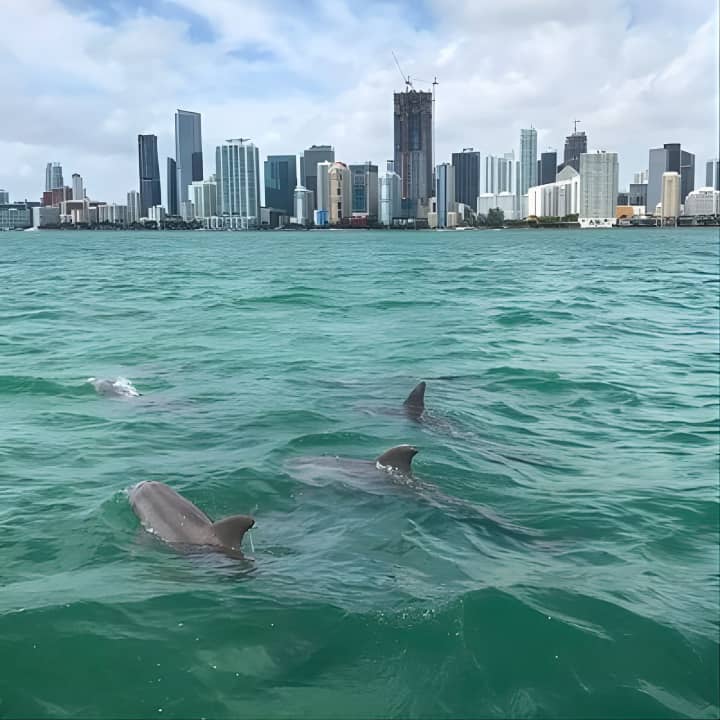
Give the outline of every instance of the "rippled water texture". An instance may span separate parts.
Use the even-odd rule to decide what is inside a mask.
[[[39,233],[0,234],[0,658],[0,717],[333,717],[717,717],[718,711],[718,235],[714,229],[589,231],[216,233]],[[215,555],[181,555],[142,531],[124,493],[131,484],[148,479],[166,481],[214,517],[251,512],[256,518],[254,563]],[[338,472],[307,458],[326,455],[370,460],[400,442],[416,445],[415,485],[368,473]],[[401,413],[402,400],[419,380],[427,380],[427,416],[418,424]],[[100,396],[87,379],[121,377],[133,384],[141,397]]]

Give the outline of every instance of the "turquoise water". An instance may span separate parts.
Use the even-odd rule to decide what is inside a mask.
[[[0,235],[0,716],[129,718],[372,717],[714,717],[718,715],[718,236],[715,229],[599,231],[207,233],[9,233]],[[140,529],[124,490],[145,478],[167,482],[215,518],[239,512],[255,515],[253,562],[174,552]],[[334,455],[368,460],[399,443],[414,443],[416,487],[401,487],[378,475],[367,486],[296,464],[300,457]],[[100,397],[86,378],[126,376],[143,395],[135,400]],[[397,410],[418,380],[427,380],[427,419],[416,424]]]

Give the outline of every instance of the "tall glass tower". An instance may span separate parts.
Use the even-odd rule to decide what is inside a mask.
[[[148,217],[148,208],[161,204],[161,191],[159,165],[157,147],[157,135],[138,135],[139,186],[140,192],[140,217]]]
[[[218,186],[218,209],[222,215],[248,218],[251,224],[259,224],[260,218],[259,153],[255,145],[242,138],[226,140],[225,144],[216,147],[216,179]]]
[[[518,195],[524,195],[528,193],[528,188],[537,185],[537,130],[531,127],[530,129],[521,129],[520,164],[520,169],[518,181]]]
[[[188,200],[188,188],[191,183],[203,179],[203,166],[201,124],[201,114],[178,109],[175,115],[175,160],[177,168],[177,205],[178,209],[181,203]]]
[[[46,164],[46,171],[45,190],[50,191],[54,189],[62,188],[64,184],[62,168],[61,164],[56,162],[52,162]]]
[[[268,156],[264,164],[265,206],[282,210],[291,217],[294,212],[294,192],[297,185],[296,155],[274,155]]]

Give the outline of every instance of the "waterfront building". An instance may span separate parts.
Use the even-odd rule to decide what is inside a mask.
[[[46,164],[45,187],[45,191],[50,191],[64,187],[63,173],[61,164],[57,162],[51,162]]]
[[[712,188],[715,190],[720,190],[720,160],[716,159],[707,161],[706,166],[706,177],[705,186]]]
[[[444,228],[449,227],[449,214],[455,212],[455,167],[448,162],[437,165],[435,174],[436,180],[436,191],[435,196],[436,200],[437,228]]]
[[[539,217],[563,217],[574,214],[579,214],[580,190],[580,175],[569,163],[559,173],[555,182],[533,187],[528,190],[528,202],[527,215]]]
[[[312,218],[314,203],[312,191],[302,186],[297,186],[294,191],[294,204],[293,223],[304,226],[308,226],[312,224]]]
[[[169,216],[178,216],[178,194],[177,183],[178,177],[176,161],[168,156],[166,164],[166,188],[167,210]]]
[[[686,195],[694,189],[695,165],[695,158],[694,154],[684,151],[679,143],[667,143],[661,148],[654,148],[649,151],[649,161],[647,203],[649,213],[661,202],[662,186],[662,177],[665,172],[678,172],[681,177],[681,204],[685,199]]]
[[[220,214],[224,216],[234,216],[248,219],[245,227],[258,226],[260,219],[259,152],[255,145],[244,138],[238,139],[230,139],[216,148],[216,174],[218,189],[218,202]]]
[[[180,203],[188,199],[188,188],[192,182],[199,181],[204,178],[203,167],[201,121],[200,113],[177,109],[175,116],[175,150],[176,176],[177,203],[175,207],[179,209]]]
[[[614,219],[617,202],[619,175],[618,154],[613,152],[600,151],[595,153],[583,153],[580,157],[580,193],[579,214],[582,219]]]
[[[661,215],[663,224],[669,221],[675,222],[680,213],[681,205],[681,177],[680,173],[673,171],[669,171],[662,174],[661,202]]]
[[[0,230],[26,229],[32,226],[32,219],[33,205],[26,203],[8,203],[0,205]]]
[[[183,221],[188,222],[195,218],[195,210],[193,202],[190,200],[185,200],[180,203],[179,214]]]
[[[335,160],[335,153],[333,147],[328,145],[312,145],[304,151],[300,157],[300,185],[313,193],[313,200],[316,204],[313,209],[320,209],[319,203],[321,194],[318,190],[318,164],[323,163],[329,163],[330,166]]]
[[[213,217],[218,215],[218,192],[217,183],[213,181],[194,181],[188,190],[188,195],[193,204],[194,210],[194,217],[201,218],[206,218]]]
[[[557,178],[557,151],[546,151],[541,154],[539,162],[539,169],[537,181],[539,185],[544,185],[555,182]]]
[[[481,190],[481,179],[482,169],[480,152],[476,151],[472,148],[464,148],[461,152],[452,154],[452,165],[454,169],[455,196],[454,201],[458,203],[462,203],[474,208]]]
[[[394,218],[399,218],[401,213],[401,194],[402,190],[400,177],[394,170],[394,160],[388,160],[385,173],[379,178],[379,196],[380,214],[379,219],[382,224],[388,227],[392,226]]]
[[[537,185],[537,131],[533,127],[521,130],[520,159],[520,172],[517,190],[518,195],[526,195],[529,187]]]
[[[573,133],[566,137],[564,151],[563,167],[569,165],[579,172],[580,170],[580,155],[587,153],[587,136],[585,132],[575,130]]]
[[[151,221],[155,221],[159,225],[165,222],[166,216],[166,211],[164,207],[159,205],[149,208],[147,217]]]
[[[316,188],[314,202],[314,209],[321,211],[329,212],[329,205],[330,201],[329,192],[329,177],[328,173],[334,162],[326,161],[322,161],[317,163],[315,174],[313,178]]]
[[[328,213],[330,225],[340,224],[346,219],[350,218],[352,213],[351,180],[351,176],[349,168],[344,163],[335,161],[328,171],[329,201]]]
[[[483,182],[481,187],[481,191],[487,194],[496,194],[515,191],[515,161],[514,152],[505,153],[503,157],[489,155],[484,158],[483,169]]]
[[[127,193],[127,220],[129,224],[136,223],[143,217],[140,194],[137,190],[132,190]]]
[[[720,191],[711,187],[704,187],[690,192],[686,198],[683,211],[683,215],[687,216],[716,215],[720,215]]]
[[[56,226],[60,224],[60,210],[58,207],[41,206],[32,208],[32,227],[41,228],[51,226]]]
[[[0,190],[0,205],[10,204],[9,193],[8,191],[1,189]]]
[[[378,217],[378,167],[368,161],[362,164],[353,164],[349,166],[351,177],[351,210],[353,215],[361,215],[376,221]]]
[[[121,205],[114,203],[108,204],[99,205],[97,209],[99,223],[107,223],[115,225],[125,225],[128,221],[128,207],[125,205]]]
[[[82,177],[77,173],[72,174],[72,200],[81,200],[85,198],[85,190],[84,190]]]
[[[641,206],[646,208],[647,204],[647,183],[632,183],[629,185],[628,198],[628,203],[630,206],[637,207]],[[641,173],[635,175],[642,177]]]
[[[140,192],[140,217],[147,217],[148,209],[161,204],[161,188],[156,135],[150,134],[144,135],[140,134],[138,139],[139,184]]]
[[[433,108],[432,93],[408,90],[394,94],[394,169],[400,176],[403,214],[413,218],[419,216],[419,206],[426,204],[433,192]]]
[[[478,199],[477,206],[477,214],[487,216],[491,209],[500,208],[503,212],[505,220],[519,219],[521,203],[521,199],[517,196],[515,192],[504,192],[500,193],[481,193]]]
[[[264,163],[265,206],[282,210],[287,216],[292,216],[294,212],[294,192],[297,185],[297,163],[295,155],[269,155]]]

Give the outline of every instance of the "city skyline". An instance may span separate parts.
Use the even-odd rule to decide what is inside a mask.
[[[89,0],[37,0],[43,7],[30,24],[21,3],[11,0],[3,6],[4,28],[0,64],[11,90],[0,125],[0,187],[8,188],[15,199],[39,195],[37,175],[48,161],[62,161],[65,171],[91,179],[92,196],[108,200],[121,199],[134,184],[136,159],[133,138],[140,134],[156,134],[165,185],[165,158],[175,156],[172,115],[177,108],[190,108],[203,114],[203,155],[208,158],[226,137],[251,137],[264,156],[300,153],[311,144],[330,144],[344,161],[382,164],[393,157],[393,120],[387,111],[387,96],[404,87],[390,50],[395,50],[405,73],[428,81],[438,75],[435,163],[449,161],[451,154],[471,145],[484,155],[518,151],[519,129],[532,126],[538,130],[538,154],[551,146],[560,151],[576,117],[590,138],[589,149],[617,150],[621,159],[621,187],[628,187],[634,173],[647,167],[647,148],[677,141],[695,153],[699,165],[717,156],[717,11],[705,2],[661,2],[650,14],[635,0],[578,3],[570,18],[562,4],[515,0],[497,8],[474,3],[368,2],[360,8],[342,0],[331,7],[320,2],[307,7],[280,2],[231,4],[212,1],[193,11],[187,1],[126,0],[110,5]],[[74,38],[59,49],[56,72],[46,80],[36,42],[58,36]],[[312,31],[322,32],[323,43],[311,43]],[[322,78],[314,71],[322,61]],[[417,80],[418,90],[431,89]]]

